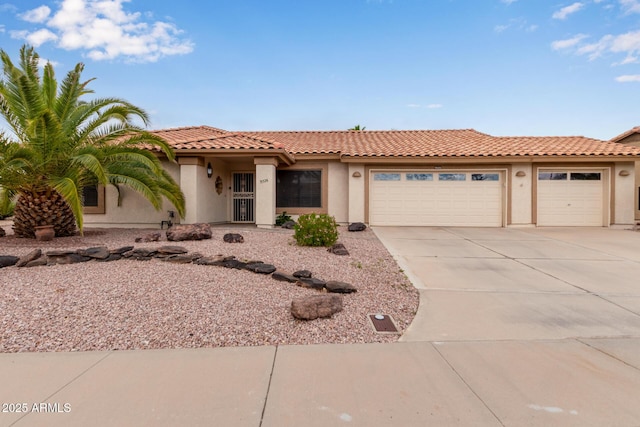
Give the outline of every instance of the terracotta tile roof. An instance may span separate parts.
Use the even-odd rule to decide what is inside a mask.
[[[560,156],[640,156],[640,148],[623,145],[580,136],[556,137],[495,137],[472,129],[454,130],[370,131],[270,131],[228,132],[220,129],[204,126],[199,127],[179,128],[153,131],[164,138],[177,150],[203,149],[220,150],[246,149],[251,150],[276,150],[290,153],[297,156],[325,154],[350,157],[390,157],[394,158],[419,157],[461,157],[478,158],[495,157]]]
[[[637,126],[615,137],[610,139],[610,142],[612,142],[616,143],[634,134],[639,133],[640,133],[640,126]]]
[[[283,144],[279,142],[270,140],[256,135],[246,135],[242,133],[234,132],[230,132],[207,126],[199,126],[201,127],[178,128],[154,131],[151,132],[165,139],[175,150],[194,149],[217,149],[221,150],[230,149],[268,150],[270,149],[284,150]]]
[[[246,134],[257,135],[280,141],[295,155],[337,153],[344,156],[359,157],[502,157],[525,156],[583,156],[640,155],[640,150],[582,136],[556,137],[497,137],[482,133],[472,129],[458,130],[377,131],[266,132],[246,132]]]

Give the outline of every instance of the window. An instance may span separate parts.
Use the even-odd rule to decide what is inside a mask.
[[[439,181],[465,181],[466,179],[466,174],[462,173],[440,173],[439,176]]]
[[[570,174],[570,180],[577,180],[596,181],[600,181],[601,179],[601,173],[579,173],[575,172]]]
[[[478,173],[474,173],[476,174],[472,174],[472,181],[499,181],[499,174],[497,173],[484,173],[486,174]]]
[[[433,181],[433,174],[429,173],[407,173],[406,176],[406,180],[409,181]]]
[[[374,180],[377,181],[400,181],[401,178],[399,173],[375,173],[374,176]]]
[[[294,207],[311,208],[322,208],[322,170],[277,170],[276,201],[277,208],[290,208]]]
[[[539,172],[538,177],[539,180],[567,180],[567,173],[565,172]]]
[[[82,188],[82,193],[81,193],[83,208],[83,212],[86,214],[101,214],[105,213],[104,198],[104,187],[99,185],[92,185],[90,186],[86,186]]]

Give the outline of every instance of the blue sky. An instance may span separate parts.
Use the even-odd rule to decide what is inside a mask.
[[[370,129],[447,129],[472,128],[495,135],[583,135],[606,140],[640,123],[640,0],[229,0],[184,0],[180,2],[159,0],[0,0],[0,46],[16,60],[21,44],[32,43],[41,56],[53,62],[60,78],[78,62],[86,63],[84,78],[97,77],[91,86],[98,96],[119,96],[147,110],[151,116],[153,129],[194,125],[209,125],[231,130],[341,130],[359,124]]]

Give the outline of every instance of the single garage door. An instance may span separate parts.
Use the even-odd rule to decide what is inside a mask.
[[[542,226],[604,226],[604,174],[602,170],[579,171],[539,170],[537,188],[537,225]]]
[[[499,227],[503,226],[503,206],[502,173],[498,171],[449,171],[445,172],[425,171],[372,171],[370,178],[369,223],[373,225],[444,226],[482,226]]]

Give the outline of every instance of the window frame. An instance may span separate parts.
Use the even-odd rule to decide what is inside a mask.
[[[288,214],[298,215],[312,213],[327,213],[328,189],[328,164],[310,163],[308,164],[297,164],[289,167],[279,168],[276,169],[275,198],[276,210],[276,214],[280,214],[284,212]],[[320,207],[282,207],[277,205],[278,177],[278,172],[283,171],[299,172],[310,171],[320,171]]]
[[[105,214],[106,211],[105,206],[105,187],[101,184],[96,185],[97,189],[97,205],[93,206],[85,206],[83,201],[83,214]]]

